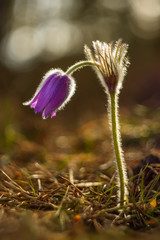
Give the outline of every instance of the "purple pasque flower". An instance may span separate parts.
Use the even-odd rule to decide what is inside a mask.
[[[57,111],[63,108],[73,95],[75,91],[76,86],[75,82],[73,78],[65,74],[62,70],[58,69],[51,69],[51,70],[47,72],[42,80],[42,81],[38,87],[32,99],[27,102],[26,102],[22,104],[25,105],[29,106],[34,109],[35,113],[41,113],[42,111],[42,118],[45,119],[51,114],[51,118],[55,116]]]

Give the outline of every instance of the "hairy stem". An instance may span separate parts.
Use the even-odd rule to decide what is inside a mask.
[[[109,115],[111,130],[112,134],[113,146],[115,154],[116,161],[116,165],[118,177],[119,196],[118,202],[119,200],[120,204],[120,208],[121,206],[122,208],[127,200],[128,191],[127,188],[127,179],[126,168],[122,150],[121,143],[121,138],[119,130],[118,108],[118,97],[114,91],[113,93],[109,93]]]
[[[74,74],[72,73],[75,72],[77,70],[86,66],[99,66],[99,64],[98,63],[86,60],[87,61],[82,61],[78,62],[67,69],[69,70],[66,71],[66,75]]]

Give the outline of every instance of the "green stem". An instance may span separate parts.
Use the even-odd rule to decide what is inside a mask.
[[[67,69],[69,70],[66,71],[66,75],[74,74],[72,73],[79,69],[84,67],[85,66],[97,66],[98,68],[99,64],[95,62],[93,62],[86,60],[87,61],[82,61],[78,62]]]
[[[118,109],[118,97],[115,92],[108,94],[110,95],[109,104],[109,114],[111,126],[112,135],[114,151],[115,153],[117,170],[118,174],[118,179],[119,193],[119,197],[120,207],[123,207],[127,199],[128,192],[127,187],[127,181],[126,168],[122,150],[121,143],[121,139],[119,129]]]

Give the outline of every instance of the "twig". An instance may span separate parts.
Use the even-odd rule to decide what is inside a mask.
[[[72,183],[66,178],[62,176],[60,176],[60,177],[68,182],[73,186],[75,187],[77,191],[81,193],[81,195],[85,196],[83,192],[74,184]]]
[[[10,181],[11,181],[13,185],[12,186],[14,185],[16,189],[21,190],[19,191],[26,193],[24,194],[29,194],[29,192],[24,190],[23,188],[14,181],[1,169],[0,170]],[[8,183],[9,185],[9,182]]]
[[[74,184],[74,180],[73,169],[71,167],[69,170],[69,179],[72,184]]]
[[[40,196],[41,194],[41,193],[43,190],[40,178],[38,178],[37,180],[38,188],[38,192]]]
[[[89,187],[100,186],[105,183],[101,182],[87,182],[85,183],[78,183],[74,185],[77,187]]]
[[[11,182],[5,181],[8,185],[14,189],[15,189],[21,192],[22,195],[29,198],[34,199],[36,199],[36,196],[34,197],[30,195],[30,193],[23,190],[15,185]]]
[[[58,208],[56,213],[54,214],[58,217],[59,216],[64,202],[66,199],[68,193],[69,187],[70,186],[68,186],[64,196]]]

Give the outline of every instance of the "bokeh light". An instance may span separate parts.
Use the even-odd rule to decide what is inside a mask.
[[[105,0],[84,1],[82,0],[77,1],[69,0],[34,0],[30,1],[24,0],[15,0],[12,6],[9,19],[7,25],[8,29],[1,42],[2,62],[10,68],[13,68],[21,70],[41,61],[51,61],[76,54],[80,54],[84,44],[96,39],[107,41],[110,41],[118,37],[124,37],[126,40],[134,38],[147,39],[154,39],[159,37],[160,33],[160,0]]]
[[[33,27],[25,26],[17,28],[17,29],[12,31],[6,35],[2,42],[2,53],[3,59],[5,63],[9,67],[21,67],[25,66],[30,63],[41,53],[43,45],[43,37],[40,32],[36,31]]]
[[[151,0],[132,0],[130,1],[131,19],[130,21],[131,25],[131,29],[136,36],[143,38],[154,38],[158,36],[160,28],[160,2],[159,0],[155,0],[149,1]]]

